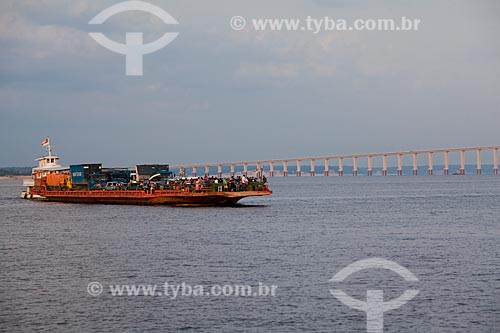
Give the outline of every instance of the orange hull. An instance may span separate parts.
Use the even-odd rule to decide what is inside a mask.
[[[142,191],[134,190],[115,190],[111,191],[99,190],[82,190],[60,191],[43,191],[32,191],[33,194],[37,194],[41,196],[43,200],[57,202],[75,203],[96,204],[120,204],[143,205],[216,205],[227,206],[234,205],[240,200],[246,197],[255,196],[264,196],[272,194],[271,190],[255,191],[227,192],[187,192],[176,190],[156,190],[154,194],[146,193]]]

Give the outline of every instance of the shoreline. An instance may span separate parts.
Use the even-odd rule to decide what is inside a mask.
[[[11,180],[18,180],[31,179],[32,177],[28,175],[14,175],[10,176],[0,176],[0,181]]]

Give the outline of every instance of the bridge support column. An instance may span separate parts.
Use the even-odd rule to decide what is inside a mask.
[[[357,176],[358,174],[357,162],[358,158],[356,155],[354,158],[353,156],[353,176]]]
[[[296,176],[301,176],[301,162],[302,161],[298,160],[296,162]]]
[[[449,153],[450,152],[446,151],[444,153],[444,171],[443,169],[444,175],[449,175]]]
[[[413,155],[413,165],[412,174],[416,176],[417,174],[418,176],[418,154],[416,153],[411,154]]]
[[[498,175],[498,148],[495,148],[493,152],[493,174]]]
[[[383,155],[382,158],[382,174],[383,176],[387,176],[387,155]]]
[[[329,161],[330,160],[326,159],[324,161],[324,176],[329,176]]]
[[[257,175],[258,178],[262,177],[262,165],[260,163],[256,163]]]
[[[248,163],[244,163],[243,165],[244,169],[243,172],[243,174],[246,178],[248,175]]]
[[[460,155],[461,161],[461,166],[459,172],[462,175],[466,174],[465,173],[465,150],[461,150],[460,154],[462,155]]]
[[[476,166],[476,173],[477,175],[481,175],[482,174],[481,157],[481,149],[476,149],[476,155],[477,159]]]
[[[232,164],[230,166],[230,177],[234,177],[235,175],[235,166],[236,165]]]
[[[196,177],[197,175],[197,169],[198,168],[194,167],[192,169],[192,177]]]
[[[217,175],[219,179],[220,178],[222,177],[222,165],[218,165],[218,171]]]
[[[284,177],[288,176],[287,163],[287,161],[283,161],[283,176],[286,176]]]
[[[368,176],[372,176],[372,156],[368,156]]]
[[[397,164],[398,162],[397,172],[398,176],[402,176],[403,172],[402,174],[402,154],[398,154],[397,157]]]
[[[271,162],[269,164],[269,171],[270,169],[269,173],[270,177],[274,177],[274,164],[275,163]]]
[[[315,160],[312,160],[311,158],[310,163],[310,174],[311,176],[315,176]]]
[[[205,166],[205,176],[207,176],[208,178],[209,174],[209,166],[207,166],[209,165]]]
[[[433,154],[434,153],[430,152],[428,154],[428,175],[433,175]]]
[[[338,174],[339,176],[343,176],[343,158],[339,158],[338,163]]]

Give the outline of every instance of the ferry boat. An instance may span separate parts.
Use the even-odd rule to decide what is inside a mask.
[[[198,178],[174,178],[166,165],[151,164],[145,165],[138,165],[134,168],[103,168],[101,164],[82,164],[66,167],[59,165],[59,156],[53,155],[49,138],[41,143],[46,149],[47,154],[37,159],[38,166],[32,169],[32,179],[24,181],[23,185],[26,189],[21,194],[20,198],[56,202],[95,204],[166,205],[188,206],[205,205],[230,206],[247,197],[272,195],[265,178],[247,178],[244,174],[242,177],[216,178],[207,176]]]

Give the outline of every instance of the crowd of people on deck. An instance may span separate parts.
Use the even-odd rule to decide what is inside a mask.
[[[207,176],[201,177],[181,178],[171,179],[166,182],[167,183],[161,184],[154,182],[147,182],[142,187],[145,193],[154,194],[155,190],[179,190],[187,192],[229,192],[252,191],[268,190],[267,178],[265,176],[257,177],[249,177],[242,175],[243,176],[221,177]]]

